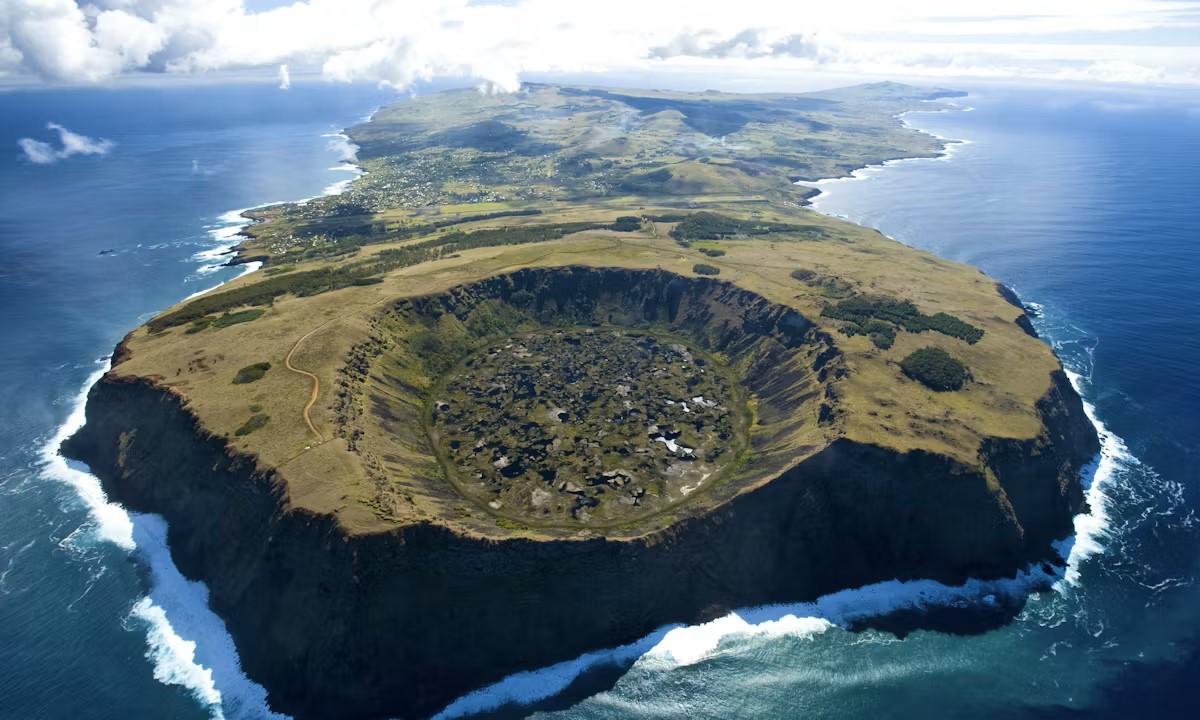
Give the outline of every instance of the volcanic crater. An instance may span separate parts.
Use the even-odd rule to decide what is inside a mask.
[[[431,511],[477,529],[522,527],[552,534],[599,530],[636,533],[659,527],[725,499],[786,469],[833,420],[824,386],[838,365],[838,354],[811,322],[793,310],[720,280],[687,277],[661,270],[561,267],[523,270],[448,289],[442,294],[400,300],[375,318],[375,336],[350,362],[365,412],[345,420],[355,446],[372,467],[380,492],[379,509],[418,492],[438,503]],[[421,454],[430,459],[421,467],[410,459]]]

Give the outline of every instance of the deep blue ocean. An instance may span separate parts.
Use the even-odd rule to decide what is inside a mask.
[[[995,86],[977,87],[950,112],[909,114],[905,121],[943,137],[967,140],[942,159],[905,161],[822,185],[816,208],[877,228],[901,241],[980,268],[1010,285],[1039,312],[1034,325],[1064,360],[1102,432],[1105,452],[1088,474],[1093,512],[1079,519],[1067,571],[1048,591],[1028,577],[949,588],[932,583],[885,583],[792,607],[744,611],[706,626],[670,630],[624,649],[509,681],[454,705],[449,716],[510,698],[533,699],[569,682],[583,665],[601,668],[557,698],[500,713],[559,718],[807,718],[1018,717],[1045,718],[1192,717],[1200,697],[1200,535],[1194,511],[1200,501],[1200,378],[1200,175],[1200,97],[1195,92]],[[254,718],[267,716],[263,690],[244,678],[219,620],[206,609],[204,586],[184,580],[170,563],[159,518],[130,515],[105,501],[95,478],[55,456],[55,445],[80,418],[82,395],[123,333],[156,311],[241,272],[218,267],[242,207],[315,196],[349,177],[346,142],[335,133],[396,96],[368,88],[299,83],[286,93],[266,85],[0,92],[0,629],[0,718]],[[982,635],[953,635],[921,630],[902,637],[844,628],[876,612],[954,605],[980,607],[1029,594],[1014,621]],[[47,122],[111,143],[107,152],[36,164],[22,157],[18,139],[55,140]]]

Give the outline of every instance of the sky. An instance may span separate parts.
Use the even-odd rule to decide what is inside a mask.
[[[628,72],[702,68],[706,72],[817,72],[830,75],[926,78],[1032,79],[1200,87],[1200,0],[761,0],[199,0],[0,0],[0,83],[107,84],[150,75],[168,81],[217,73],[263,69],[289,87],[293,76],[319,76],[328,80],[377,83],[403,90],[423,81],[467,77],[486,91],[511,91],[530,74]]]

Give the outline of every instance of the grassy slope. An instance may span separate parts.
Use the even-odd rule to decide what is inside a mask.
[[[697,261],[720,267],[722,278],[796,309],[833,330],[836,323],[819,316],[827,297],[788,275],[799,266],[848,282],[856,292],[883,293],[912,300],[924,313],[949,312],[987,331],[975,346],[935,333],[900,333],[892,349],[878,350],[867,337],[833,334],[850,372],[837,384],[843,416],[834,431],[849,438],[902,450],[927,449],[974,463],[980,437],[1029,438],[1041,430],[1034,409],[1058,363],[1049,349],[1012,324],[1020,311],[1003,300],[983,273],[900,245],[871,231],[800,208],[790,179],[843,173],[864,162],[934,152],[933,140],[898,126],[893,117],[925,93],[890,85],[820,94],[829,103],[767,123],[750,120],[718,146],[686,124],[681,113],[668,109],[647,115],[607,97],[564,95],[557,88],[541,88],[521,97],[484,98],[472,92],[432,96],[386,108],[368,125],[353,129],[371,171],[347,196],[272,211],[278,220],[258,227],[247,253],[268,252],[281,267],[301,253],[270,244],[313,222],[334,226],[361,221],[343,212],[329,219],[339,206],[373,207],[369,219],[387,228],[351,253],[299,262],[301,269],[354,262],[416,238],[387,241],[398,227],[510,208],[539,207],[541,216],[487,220],[453,229],[590,220],[610,221],[619,214],[677,213],[682,206],[716,209],[740,217],[803,223],[826,229],[826,240],[791,241],[786,236],[698,243],[683,249],[667,236],[668,224],[649,225],[637,232],[586,231],[545,243],[479,248],[389,273],[378,283],[301,298],[284,295],[257,321],[188,334],[182,326],[154,335],[140,328],[128,344],[134,355],[117,369],[122,374],[151,376],[183,393],[206,426],[281,472],[295,506],[337,514],[345,527],[362,532],[395,527],[370,507],[375,489],[341,439],[319,443],[301,419],[311,380],[286,369],[284,359],[301,338],[291,363],[322,378],[311,419],[326,438],[333,436],[335,379],[350,346],[368,337],[369,317],[382,303],[400,296],[423,294],[521,267],[571,264],[662,268],[690,276]],[[445,170],[479,160],[479,151],[438,145],[395,151],[388,142],[429,142],[430,133],[497,117],[526,131],[537,152],[487,152],[492,185]],[[904,378],[896,363],[914,349],[929,344],[943,347],[968,365],[975,379],[964,391],[938,394]],[[657,191],[636,197],[619,186],[621,177],[670,166],[673,178]],[[560,170],[579,147],[590,147],[607,169],[568,177]],[[240,386],[231,382],[238,369],[264,360],[273,366],[262,380]],[[265,428],[236,438],[233,431],[259,411],[272,418]],[[653,98],[741,102],[740,96],[668,94]],[[418,178],[400,169],[406,159],[436,157]],[[811,430],[805,442],[828,440],[831,431]],[[329,239],[308,235],[300,245],[319,248]],[[720,247],[727,255],[710,259],[699,248]],[[762,103],[790,102],[785,96],[755,96]],[[261,273],[234,281],[232,287],[260,281]],[[500,199],[478,197],[480,187]]]

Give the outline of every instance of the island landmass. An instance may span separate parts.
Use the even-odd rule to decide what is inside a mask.
[[[88,400],[85,425],[63,448],[92,467],[113,501],[167,519],[172,557],[185,576],[204,581],[250,678],[266,687],[272,708],[302,718],[424,717],[503,677],[634,641],[669,623],[699,623],[741,607],[798,601],[887,579],[1004,577],[1035,563],[1060,562],[1053,549],[1085,506],[1078,472],[1099,451],[1096,435],[1054,352],[1037,338],[1016,296],[976,269],[931,255],[806,207],[815,190],[800,185],[899,157],[937,157],[945,143],[896,120],[954,92],[880,83],[809,94],[734,95],[529,84],[511,95],[450,91],[399,102],[347,131],[364,173],[340,195],[255,209],[233,262],[262,262],[264,268],[160,313],[124,338]]]

